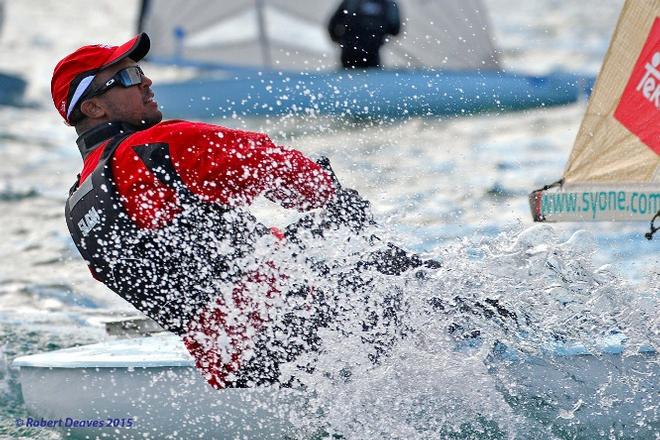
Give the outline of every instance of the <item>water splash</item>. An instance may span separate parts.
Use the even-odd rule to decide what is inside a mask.
[[[310,395],[306,413],[292,419],[301,430],[340,434],[350,438],[644,438],[659,429],[658,403],[654,396],[659,366],[653,349],[659,347],[657,285],[632,286],[607,268],[593,265],[594,241],[587,232],[578,232],[562,243],[551,226],[542,225],[488,239],[458,241],[433,255],[444,263],[439,269],[418,268],[399,276],[385,275],[371,268],[355,271],[364,256],[382,248],[385,242],[351,238],[345,231],[326,232],[326,240],[307,240],[304,262],[282,254],[278,264],[294,269],[298,279],[308,279],[332,301],[333,321],[320,330],[317,350],[303,354],[280,368],[282,381],[290,384],[293,377]],[[330,269],[321,277],[310,267],[309,260],[322,259]],[[636,425],[626,424],[630,417]]]

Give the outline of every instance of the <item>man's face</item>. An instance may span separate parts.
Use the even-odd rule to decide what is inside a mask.
[[[121,85],[114,86],[106,92],[94,98],[98,101],[105,111],[108,119],[122,121],[138,127],[150,127],[162,121],[162,114],[154,98],[154,94],[151,89],[152,81],[145,75],[140,84],[126,88]],[[104,84],[118,72],[125,68],[138,65],[137,63],[127,58],[112,66],[98,73],[94,81],[97,87]]]

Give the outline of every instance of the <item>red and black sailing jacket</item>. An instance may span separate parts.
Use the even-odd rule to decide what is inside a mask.
[[[81,135],[77,142],[84,161],[84,167],[66,202],[66,219],[72,238],[95,277],[165,328],[181,335],[186,333],[186,325],[213,298],[222,282],[230,285],[240,279],[250,264],[250,254],[255,238],[270,231],[254,219],[245,208],[261,194],[285,207],[307,210],[323,206],[334,194],[332,180],[317,164],[297,151],[277,146],[265,135],[207,124],[182,121],[167,121],[141,131],[122,123],[103,124]]]

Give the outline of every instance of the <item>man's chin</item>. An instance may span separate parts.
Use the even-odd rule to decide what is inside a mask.
[[[139,126],[143,127],[144,128],[149,128],[161,122],[163,118],[162,112],[158,111],[152,113],[144,117],[140,122]]]

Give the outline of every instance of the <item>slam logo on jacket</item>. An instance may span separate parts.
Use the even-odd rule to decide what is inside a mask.
[[[95,207],[92,207],[83,217],[78,223],[78,226],[83,236],[87,236],[95,226],[99,224],[101,219],[99,212],[97,211]]]
[[[660,18],[656,17],[650,32],[634,67],[614,114],[615,118],[624,126],[634,134],[655,153],[660,155]]]

